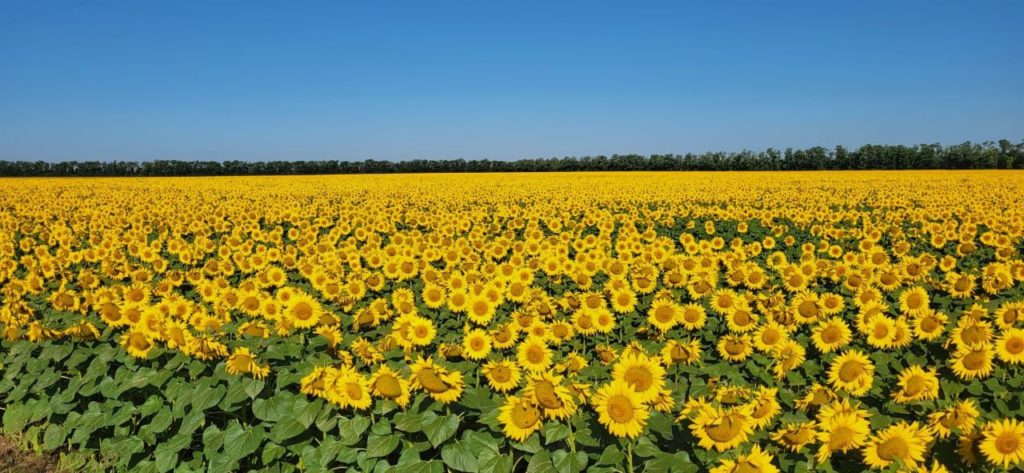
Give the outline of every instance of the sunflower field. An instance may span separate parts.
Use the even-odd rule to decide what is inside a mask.
[[[1014,171],[911,171],[899,172],[446,174],[276,177],[0,179],[0,411],[3,431],[48,452],[91,452],[115,471],[613,472],[998,471],[1024,467],[1024,175]]]

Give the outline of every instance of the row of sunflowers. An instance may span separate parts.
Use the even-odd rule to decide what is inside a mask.
[[[137,471],[258,470],[475,471],[986,471],[1024,467],[1024,258],[1024,173],[988,171],[911,172],[474,174],[432,175],[0,180],[0,406],[5,433],[28,437],[41,451],[93,451],[113,469]]]

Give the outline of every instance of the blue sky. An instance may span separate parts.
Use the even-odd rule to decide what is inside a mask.
[[[1024,137],[1024,1],[695,2],[413,1],[362,2],[49,0],[0,0],[0,160],[309,159],[522,158],[615,153],[670,153],[872,143],[908,144]]]

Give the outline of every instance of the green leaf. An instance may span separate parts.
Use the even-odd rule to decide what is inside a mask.
[[[644,463],[645,471],[651,472],[678,473],[692,473],[698,471],[698,467],[691,462],[689,456],[684,452],[677,452],[674,454],[660,453],[653,458]]]
[[[269,438],[275,442],[283,444],[288,440],[298,436],[306,431],[307,427],[297,420],[293,418],[289,417],[277,423],[269,432]]]
[[[531,456],[527,466],[527,473],[560,473],[555,468],[551,461],[551,455],[545,450],[541,450]]]
[[[282,407],[286,405],[291,406],[290,398],[294,396],[284,393],[280,393],[268,399],[255,399],[252,403],[252,410],[254,415],[260,420],[267,422],[276,422],[284,416],[285,409]]]
[[[546,442],[546,445],[551,445],[556,442],[558,442],[567,438],[569,434],[569,428],[567,425],[557,422],[549,422],[543,427],[543,431]]]
[[[412,412],[400,412],[394,416],[394,424],[396,429],[404,432],[413,433],[422,431],[423,427],[420,415]]]
[[[589,459],[585,453],[579,451],[574,454],[561,450],[557,450],[552,456],[554,466],[557,471],[562,472],[578,473],[584,470],[588,463]]]
[[[616,445],[608,445],[604,450],[597,461],[596,465],[619,465],[623,464],[625,457]]]
[[[171,424],[173,420],[170,409],[166,406],[162,408],[144,428],[150,433],[157,434],[164,433]]]
[[[479,467],[476,456],[462,442],[454,441],[446,444],[441,450],[442,461],[450,468],[459,471],[471,473],[476,473]]]
[[[318,398],[315,402],[311,402],[301,397],[296,397],[293,403],[291,411],[294,418],[300,422],[305,428],[309,428],[316,419],[319,414],[323,404]]]
[[[357,415],[350,418],[343,418],[339,419],[338,423],[341,436],[342,444],[348,446],[357,444],[362,438],[364,433],[370,426],[370,420],[363,416]]]
[[[436,448],[451,437],[457,432],[459,423],[458,417],[454,415],[438,416],[432,412],[427,412],[422,415],[422,428],[431,444]]]
[[[285,454],[286,449],[282,446],[272,442],[268,442],[262,447],[261,460],[264,464],[268,465]]]
[[[367,441],[366,456],[370,458],[378,458],[388,456],[399,444],[401,440],[401,434],[395,433],[384,436],[379,436],[371,435]]]
[[[224,449],[223,454],[233,461],[238,461],[242,459],[256,451],[262,443],[265,435],[264,427],[257,425],[242,427],[237,420],[233,420],[224,433]]]
[[[43,445],[46,450],[55,450],[62,445],[67,435],[62,425],[54,424],[49,424],[46,429],[43,436]]]

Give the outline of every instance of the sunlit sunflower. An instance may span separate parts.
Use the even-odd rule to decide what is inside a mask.
[[[410,392],[409,381],[396,372],[391,369],[386,365],[380,365],[376,372],[371,375],[368,381],[368,385],[372,396],[381,399],[391,400],[404,409],[409,404],[410,398]]]
[[[563,420],[574,414],[577,407],[569,389],[563,385],[564,378],[562,376],[541,372],[528,375],[526,386],[522,392],[522,396],[535,404],[542,412],[545,418]]]
[[[612,379],[622,381],[633,390],[640,402],[646,402],[654,400],[665,386],[665,370],[656,359],[642,354],[629,354],[621,357],[612,370]]]
[[[994,369],[993,358],[993,352],[990,345],[986,344],[979,344],[972,347],[963,347],[956,350],[952,355],[950,360],[953,372],[960,378],[966,380],[989,377]]]
[[[550,368],[553,362],[552,354],[544,340],[536,337],[529,337],[520,343],[516,353],[518,364],[528,371],[533,372],[539,372],[544,371]]]
[[[120,337],[120,345],[132,356],[138,358],[146,358],[151,349],[155,346],[154,341],[145,333],[141,331],[132,329],[126,332]]]
[[[917,365],[913,365],[901,372],[898,378],[898,389],[892,393],[893,399],[899,403],[905,403],[926,400],[935,400],[939,395],[939,380],[935,369],[924,369]]]
[[[704,327],[707,317],[705,309],[701,305],[691,303],[682,306],[679,315],[679,323],[688,330],[698,330]]]
[[[812,331],[811,339],[817,349],[823,353],[831,353],[849,344],[852,339],[852,332],[843,320],[838,318],[832,318],[820,322]]]
[[[865,463],[874,468],[883,469],[896,462],[906,467],[914,467],[924,462],[927,449],[932,437],[927,428],[920,425],[916,422],[905,422],[901,421],[882,430],[877,435],[872,435],[870,439],[862,449]]]
[[[808,421],[806,422],[795,422],[785,424],[771,434],[771,438],[777,443],[787,450],[793,452],[799,452],[807,445],[816,441],[817,431],[814,422]]]
[[[974,430],[975,426],[976,420],[980,414],[976,401],[972,399],[966,399],[944,409],[929,414],[928,419],[929,426],[934,434],[939,438],[948,438],[953,432],[965,433]]]
[[[492,360],[483,365],[480,369],[486,378],[488,383],[492,389],[498,392],[507,392],[517,387],[521,378],[521,371],[519,367],[516,363],[509,360]]]
[[[832,361],[828,374],[828,378],[831,385],[838,389],[844,390],[855,396],[862,396],[871,388],[874,376],[874,366],[868,357],[858,350],[851,349],[838,356]]]
[[[498,421],[502,423],[502,429],[506,437],[521,443],[525,442],[527,438],[542,427],[543,423],[540,410],[526,399],[515,396],[508,396],[499,409]]]
[[[1001,361],[1015,365],[1024,363],[1024,329],[1012,328],[1005,330],[999,337],[995,343],[996,354]]]
[[[676,326],[679,316],[680,308],[671,300],[659,298],[653,301],[647,313],[647,321],[661,332],[667,332]]]
[[[1024,422],[1013,419],[1003,419],[990,422],[983,426],[982,431],[984,437],[980,444],[980,450],[988,461],[1005,469],[1016,466],[1024,461]]]
[[[423,390],[434,400],[447,404],[455,401],[461,396],[464,386],[462,373],[458,371],[450,371],[439,365],[434,364],[433,359],[420,357],[410,367],[411,374],[410,383],[413,388]]]
[[[773,456],[769,453],[761,449],[760,445],[754,444],[749,453],[738,455],[735,460],[727,459],[723,459],[719,465],[710,469],[710,473],[778,473],[779,469],[773,465]]]
[[[900,311],[905,314],[913,316],[929,309],[930,300],[928,294],[924,288],[919,286],[916,286],[905,290],[899,295],[899,303]]]
[[[297,290],[290,298],[285,307],[283,315],[285,316],[292,326],[299,329],[311,327],[317,324],[320,320],[323,310],[320,304],[312,296]]]
[[[720,407],[705,405],[697,414],[690,426],[692,433],[698,438],[700,447],[706,449],[714,449],[721,452],[731,449],[746,441],[753,431],[753,427],[747,411],[741,408],[724,409]]]
[[[598,421],[614,436],[624,438],[636,438],[643,432],[650,414],[649,410],[638,397],[634,389],[623,381],[616,379],[598,389],[591,402],[598,415]]]
[[[472,330],[463,337],[463,352],[466,358],[473,360],[480,360],[486,358],[491,350],[491,341],[489,335],[485,330],[477,328]]]
[[[700,361],[702,352],[699,340],[687,340],[681,341],[673,340],[669,340],[661,350],[662,363],[666,366],[671,366],[677,364],[691,365]]]
[[[817,439],[821,444],[815,458],[820,462],[827,461],[833,452],[845,453],[861,447],[867,440],[870,430],[870,425],[866,418],[855,413],[840,413],[829,417],[823,421],[819,421],[817,435]]]
[[[753,353],[753,344],[748,335],[728,334],[719,339],[717,346],[719,354],[725,359],[731,361],[738,362],[746,360]]]

